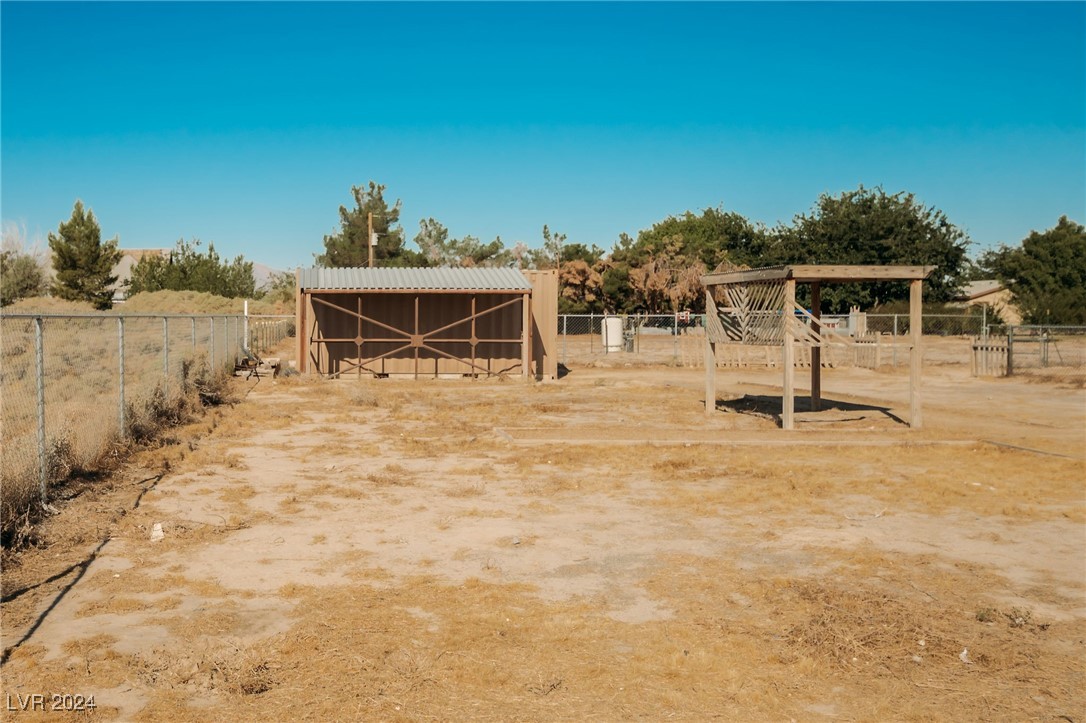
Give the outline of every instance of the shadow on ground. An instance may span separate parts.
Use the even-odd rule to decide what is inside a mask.
[[[907,422],[891,412],[889,407],[852,402],[823,397],[820,411],[812,411],[810,398],[797,396],[794,402],[795,413],[805,415],[796,422],[805,423],[818,423],[841,422],[870,420],[875,417],[885,417],[899,424],[907,426]],[[725,412],[744,414],[772,419],[780,426],[783,398],[779,395],[752,395],[748,394],[738,398],[717,400],[716,409]]]

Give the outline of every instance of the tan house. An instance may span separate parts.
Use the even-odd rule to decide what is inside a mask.
[[[131,279],[132,269],[143,258],[150,255],[167,256],[171,253],[171,249],[119,249],[122,255],[120,260],[114,267],[111,273],[118,278],[112,287],[114,304],[122,303],[126,300],[128,293],[128,285]]]
[[[980,280],[967,283],[960,294],[955,298],[955,302],[966,307],[985,305],[999,316],[1007,325],[1017,325],[1022,323],[1021,313],[1014,304],[1011,292],[999,280]]]

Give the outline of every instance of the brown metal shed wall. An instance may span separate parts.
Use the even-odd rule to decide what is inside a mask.
[[[409,334],[416,333],[415,299],[419,299],[417,333],[428,336],[426,344],[465,361],[471,361],[471,345],[466,341],[442,342],[441,339],[469,339],[472,334],[472,321],[460,321],[471,315],[473,297],[477,313],[517,298],[516,303],[475,319],[475,336],[479,339],[520,339],[522,325],[521,294],[443,292],[391,293],[378,292],[321,294],[311,291],[311,296],[323,299],[343,309],[360,314],[374,321],[364,320],[311,301],[307,305],[307,311],[321,338],[363,339],[362,359],[370,359],[406,346],[410,339],[372,322],[377,321]],[[325,374],[345,372],[353,373],[352,367],[358,363],[358,346],[351,341],[311,345],[318,362],[313,370]],[[492,343],[480,341],[476,348],[476,364],[492,373],[519,369],[521,350],[519,342]],[[418,372],[420,376],[483,373],[463,362],[446,358],[427,349],[418,349]],[[367,364],[366,368],[376,373],[413,375],[416,371],[416,349],[408,346],[385,358]],[[455,325],[436,334],[430,333],[450,324]],[[395,339],[395,341],[367,341],[370,339]]]

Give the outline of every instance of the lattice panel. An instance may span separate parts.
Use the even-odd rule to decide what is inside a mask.
[[[757,345],[775,345],[784,342],[784,318],[783,311],[785,295],[784,283],[763,283],[731,284],[721,287],[726,305],[722,307],[718,305],[712,293],[707,293],[707,313],[708,333],[711,341],[716,342]]]

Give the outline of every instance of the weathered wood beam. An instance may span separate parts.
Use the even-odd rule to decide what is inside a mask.
[[[810,283],[816,281],[843,282],[854,282],[888,280],[916,280],[926,278],[936,267],[930,266],[827,265],[794,265],[741,271],[711,273],[701,277],[701,281],[704,286],[710,286],[759,282],[793,280],[799,283]]]
[[[909,301],[910,317],[910,334],[912,345],[910,356],[910,379],[909,383],[910,411],[910,427],[914,429],[922,428],[921,397],[922,355],[922,280],[915,280],[910,283],[910,297]]]
[[[813,411],[821,411],[821,341],[816,340],[813,344],[811,350],[811,407]],[[811,287],[812,306],[811,310],[812,320],[812,329],[817,339],[821,339],[820,309],[821,303],[821,282],[813,282]]]
[[[782,401],[782,428],[788,430],[794,429],[794,394],[795,390],[794,377],[794,339],[792,326],[796,323],[793,308],[795,304],[795,292],[796,284],[795,280],[789,279],[784,282],[785,294],[783,313],[783,320],[784,324],[782,364],[784,377]]]

